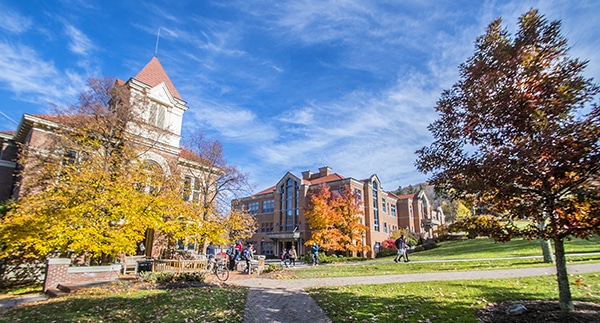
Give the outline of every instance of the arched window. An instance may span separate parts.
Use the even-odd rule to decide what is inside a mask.
[[[280,217],[280,230],[288,232],[294,231],[298,222],[299,210],[298,211],[299,193],[299,183],[292,179],[293,178],[288,178],[284,184],[279,187],[280,199],[281,206]]]

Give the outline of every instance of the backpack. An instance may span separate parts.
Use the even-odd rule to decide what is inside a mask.
[[[242,258],[245,260],[249,260],[251,258],[250,251],[251,250],[245,249],[244,249],[242,254]]]
[[[395,245],[397,249],[400,249],[401,247],[401,238],[397,238],[395,241]]]

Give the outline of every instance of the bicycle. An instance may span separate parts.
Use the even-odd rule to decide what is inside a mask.
[[[229,276],[229,270],[227,266],[227,260],[226,258],[218,259],[214,258],[210,258],[208,266],[207,271],[213,274],[217,277],[217,279],[221,281],[225,281],[228,280]]]

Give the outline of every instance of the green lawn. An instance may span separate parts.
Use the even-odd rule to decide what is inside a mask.
[[[209,287],[151,290],[125,289],[93,288],[79,291],[74,294],[19,308],[0,314],[0,322],[222,322],[235,323],[243,321],[244,307],[248,288],[238,287]]]
[[[410,254],[411,263],[393,263],[394,256],[374,259],[349,265],[343,264],[327,265],[293,270],[289,274],[289,278],[310,278],[363,276],[448,271],[461,271],[535,267],[552,266],[552,264],[544,263],[541,257],[541,249],[539,241],[529,241],[521,239],[513,240],[507,243],[497,243],[490,239],[476,239],[472,240],[441,242],[438,248]],[[566,243],[567,253],[587,253],[600,252],[600,239],[596,236],[589,240],[574,239]],[[567,257],[568,264],[600,262],[600,254]],[[476,259],[522,257],[539,256],[539,258],[522,258],[499,260],[474,260]]]
[[[454,241],[450,241],[439,243],[439,247],[434,249],[424,251],[414,254],[415,259],[424,260],[443,260],[458,259],[481,258],[499,258],[512,257],[535,256],[541,256],[541,249],[539,240],[533,240],[515,239],[506,243],[496,242],[490,239],[471,239],[473,240]],[[565,249],[566,253],[579,253],[600,252],[600,237],[594,235],[590,240],[574,239],[565,242]]]
[[[475,315],[478,310],[491,303],[532,299],[556,299],[558,294],[556,281],[552,276],[464,281],[439,281],[396,284],[346,286],[342,287],[330,287],[309,289],[309,293],[317,303],[334,322],[429,322],[477,322]],[[571,281],[571,289],[573,300],[600,303],[600,274],[595,273],[575,276],[581,281],[580,286]]]

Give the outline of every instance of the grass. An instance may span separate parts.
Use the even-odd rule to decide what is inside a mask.
[[[164,290],[154,289],[150,290],[128,289],[94,288],[82,290],[68,296],[57,298],[8,311],[0,315],[0,322],[232,322],[242,322],[247,292],[247,288],[237,287],[199,287]]]
[[[311,295],[334,322],[424,322],[428,319],[432,322],[475,322],[475,312],[491,302],[526,299],[554,299],[558,297],[557,284],[553,276],[511,279],[492,279],[468,281],[445,281],[335,287],[309,289]],[[242,322],[248,289],[240,286],[187,288],[166,290],[157,289],[143,290],[125,287],[115,283],[106,288],[91,288],[60,298],[16,308],[0,313],[0,322],[171,322]],[[439,248],[411,254],[411,263],[394,264],[391,257],[353,264],[328,265],[287,271],[299,278],[377,275],[445,271],[455,271],[550,266],[536,258],[525,258],[506,260],[473,260],[477,258],[538,256],[540,252],[539,241],[514,240],[506,244],[499,244],[487,239],[441,243]],[[576,276],[583,284],[574,284],[575,279],[571,277],[573,300],[600,303],[600,272]],[[568,253],[587,253],[600,251],[600,240],[596,237],[590,241],[574,240],[568,242],[566,248]],[[589,256],[568,257],[569,263],[587,263],[600,261],[600,256]],[[425,262],[445,259],[447,262]],[[466,261],[448,261],[457,259]]]
[[[314,288],[307,291],[333,322],[429,322],[477,322],[475,315],[477,311],[490,303],[531,299],[556,299],[558,294],[556,281],[552,276],[520,278],[479,280],[420,282],[398,284],[366,285]],[[571,289],[573,300],[600,303],[600,273],[577,275],[581,285],[572,283]]]
[[[288,272],[286,277],[292,279],[322,278],[331,277],[346,277],[363,276],[386,275],[431,272],[458,271],[485,270],[520,268],[543,267],[554,266],[551,264],[545,263],[540,259],[489,260],[478,261],[444,262],[421,263],[417,262],[395,264],[391,259],[385,263],[381,262],[377,263],[359,263],[352,265],[328,265],[306,268],[299,268],[293,271]],[[568,264],[600,262],[600,255],[592,257],[577,257],[569,258]]]
[[[541,251],[539,241],[529,241],[521,239],[513,240],[507,243],[497,243],[489,239],[474,239],[474,240],[441,242],[437,248],[410,254],[411,263],[399,264],[393,263],[394,256],[379,258],[360,263],[322,266],[299,269],[290,272],[288,278],[302,278],[344,277],[399,274],[427,272],[458,271],[505,269],[510,268],[544,267],[553,265],[543,262],[542,258],[519,258],[495,260],[475,260],[480,259],[522,257],[541,257]],[[565,247],[567,252],[581,254],[596,252],[600,252],[600,238],[596,237],[589,240],[574,239],[567,242]],[[584,255],[580,256],[571,256],[567,258],[568,264],[600,262],[600,255]]]
[[[455,241],[450,241],[439,243],[437,248],[424,251],[414,254],[421,260],[442,260],[461,259],[484,258],[501,258],[514,257],[541,256],[541,249],[539,240],[514,239],[506,243],[496,242],[490,239],[471,239],[473,240]],[[574,239],[565,242],[565,253],[579,253],[600,252],[600,237],[594,235],[590,240]]]

